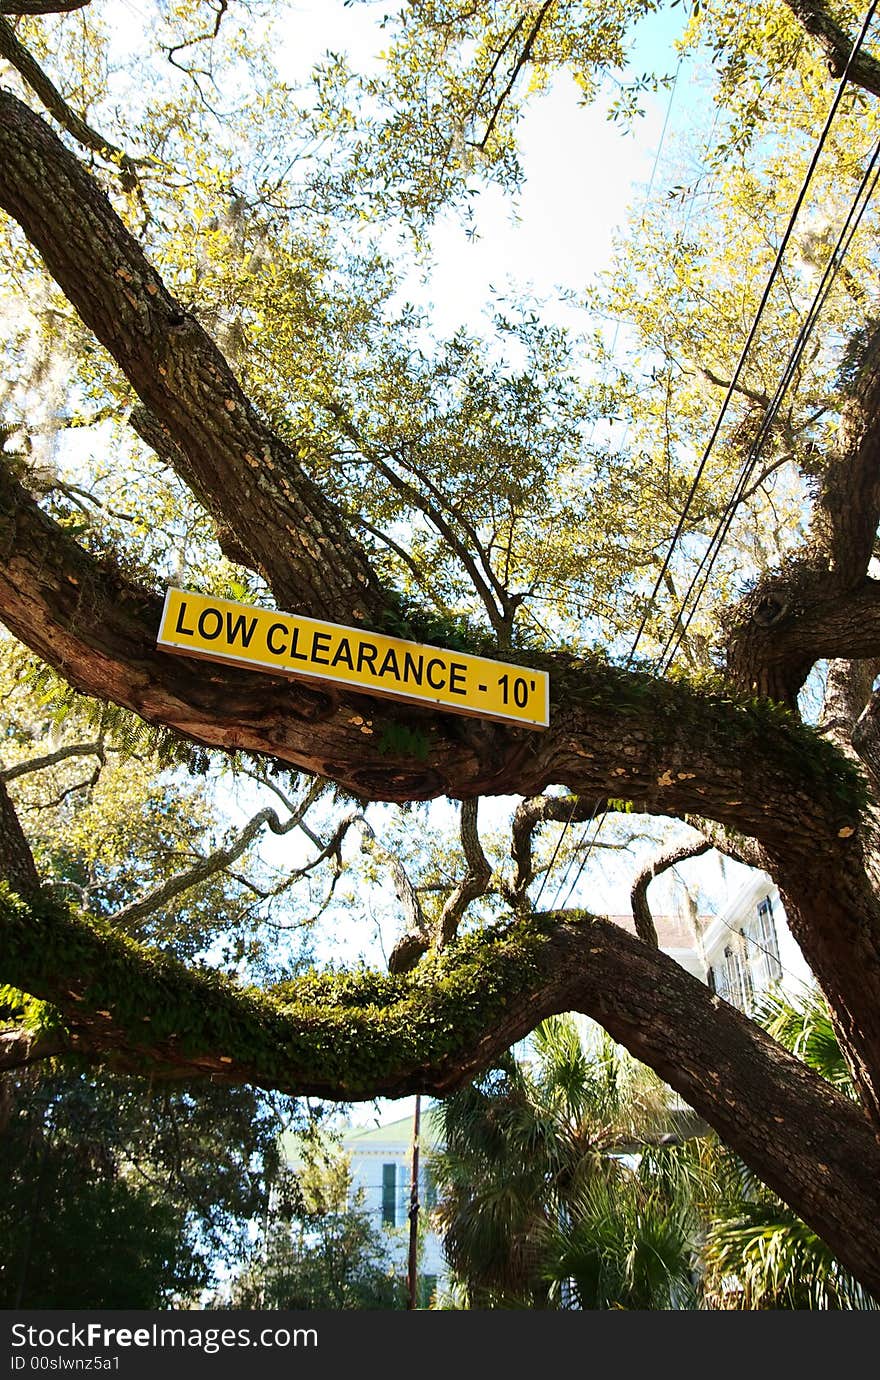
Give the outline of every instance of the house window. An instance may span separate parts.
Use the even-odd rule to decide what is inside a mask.
[[[741,1009],[748,1014],[753,1010],[754,1004],[755,991],[750,960],[749,947],[749,936],[744,928],[740,928],[740,943],[738,947],[739,973],[742,997],[742,1004]]]
[[[744,940],[742,932],[736,936],[736,943],[724,948],[724,991],[720,990],[723,984],[719,983],[719,994],[741,1010],[747,1013],[751,1011],[753,996],[753,986],[749,966],[744,953]]]
[[[382,1184],[382,1220],[384,1225],[395,1226],[397,1221],[396,1202],[396,1173],[397,1167],[395,1163],[387,1163],[383,1165]]]
[[[782,975],[782,966],[780,961],[778,939],[772,906],[772,899],[768,896],[758,904],[754,938],[759,947],[764,985],[768,985],[779,980]]]
[[[718,996],[731,1003],[735,1003],[735,997],[731,989],[730,974],[729,949],[725,949],[722,959],[713,970],[713,990]]]

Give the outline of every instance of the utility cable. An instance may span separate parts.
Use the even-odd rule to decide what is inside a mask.
[[[670,564],[725,417],[780,269],[798,217],[845,90],[853,63],[860,50],[871,25],[879,0],[872,0],[858,35],[847,60],[792,210],[759,304],[711,433],[692,481],[673,536],[623,668],[628,669],[632,662]],[[563,904],[567,903],[583,873],[600,830],[609,811],[607,806],[598,820]],[[569,819],[564,827],[553,856],[554,861],[574,815],[574,804]],[[568,868],[557,890],[553,909],[557,908],[559,897],[568,875]],[[549,875],[549,867],[535,902],[536,907]]]
[[[766,410],[758,432],[751,445],[733,493],[720,518],[707,548],[680,603],[670,635],[658,659],[656,668],[662,675],[668,670],[692,620],[738,506],[742,502],[786,393],[793,379],[807,343],[822,312],[835,280],[880,180],[880,141],[878,141],[850,208],[808,312],[802,323],[774,396]],[[684,615],[693,594],[693,600],[685,620]],[[698,580],[701,586],[694,595]]]

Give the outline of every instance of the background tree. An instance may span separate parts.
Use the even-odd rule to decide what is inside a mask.
[[[668,1090],[604,1035],[590,1048],[571,1017],[556,1017],[542,1023],[531,1036],[529,1055],[507,1061],[443,1103],[444,1150],[432,1161],[441,1195],[438,1216],[444,1230],[444,1247],[452,1269],[465,1286],[469,1307],[561,1307],[566,1302],[560,1287],[577,1274],[581,1307],[667,1307],[669,1297],[690,1297],[694,1232],[679,1227],[673,1257],[661,1248],[660,1236],[670,1237],[669,1220],[674,1210],[688,1224],[687,1202],[667,1203],[658,1227],[662,1195],[646,1176],[637,1178],[619,1157],[642,1152],[676,1122]],[[642,1253],[654,1266],[650,1281],[598,1280],[591,1296],[583,1286],[587,1251],[593,1251],[595,1262],[606,1262],[610,1254],[602,1227],[616,1234],[622,1259]]]
[[[4,1308],[163,1308],[182,1298],[193,1298],[208,1281],[209,1269],[180,1200],[154,1191],[149,1181],[121,1173],[116,1144],[103,1127],[98,1128],[88,1089],[72,1080],[43,1078],[23,1096],[17,1088],[0,1137],[0,1161],[3,1167],[0,1212],[1,1257],[0,1296]]]
[[[219,1086],[207,1081],[181,1085],[38,1063],[0,1076],[0,1162],[4,1170],[2,1290],[8,1307],[161,1307],[178,1298],[197,1298],[221,1264],[237,1260],[247,1247],[252,1221],[263,1217],[271,1193],[278,1195],[287,1172],[279,1157],[280,1131],[307,1122],[306,1108],[252,1088]],[[112,916],[115,924],[183,960],[203,961],[211,948],[229,973],[266,965],[257,933],[274,880],[235,831],[222,832],[205,780],[175,766],[163,768],[152,735],[98,708],[73,701],[8,639],[0,647],[5,718],[1,776],[9,781],[43,875],[58,897],[72,897],[93,917]],[[301,951],[303,930],[290,915],[286,937],[281,911],[283,889],[276,897],[276,971],[289,972]],[[0,1014],[13,1028],[41,1020],[34,1002],[13,988],[1,987]]]
[[[591,1039],[568,1018],[555,1018],[539,1026],[525,1049],[443,1103],[446,1145],[434,1161],[442,1196],[438,1212],[453,1273],[451,1291],[458,1307],[577,1307],[585,1309],[865,1309],[872,1302],[819,1238],[769,1190],[645,1069],[607,1038]],[[798,999],[775,991],[766,995],[758,1018],[820,1074],[851,1094],[852,1086],[821,995],[811,991]]]
[[[808,273],[781,275],[783,302],[761,315],[756,374],[726,375],[737,346],[698,335],[680,363],[676,330],[661,333],[652,302],[705,293],[733,334],[754,315],[758,246],[777,252],[786,169],[806,166],[830,63],[849,83],[829,153],[839,172],[874,131],[871,39],[847,67],[856,17],[811,3],[712,4],[689,33],[720,69],[718,143],[731,217],[706,215],[737,265],[719,261],[701,227],[696,282],[664,242],[653,274],[634,238],[630,306],[645,273],[645,378],[627,366],[619,388],[583,378],[583,345],[527,306],[508,304],[484,344],[469,331],[431,342],[422,313],[404,304],[395,231],[405,226],[424,237],[435,210],[469,194],[483,169],[514,187],[517,116],[528,88],[565,63],[584,87],[618,64],[646,4],[596,9],[578,3],[404,6],[388,39],[388,64],[374,80],[328,59],[301,95],[278,77],[258,10],[179,0],[133,54],[137,78],[120,104],[123,62],[99,8],[1,19],[0,204],[6,213],[3,288],[11,313],[0,482],[0,611],[7,628],[79,693],[116,705],[160,730],[165,747],[250,755],[332,781],[350,796],[302,866],[328,864],[330,886],[365,802],[462,801],[455,875],[443,878],[436,922],[384,850],[413,938],[390,972],[220,974],[134,936],[121,921],[47,892],[15,808],[15,780],[0,788],[1,959],[6,980],[34,999],[2,1035],[2,1062],[11,1069],[68,1052],[112,1068],[347,1098],[455,1088],[550,1014],[580,1009],[669,1081],[870,1289],[880,1290],[877,1196],[880,958],[874,803],[875,582],[869,571],[880,513],[876,458],[878,379],[870,233],[835,277],[817,356],[800,351],[803,408],[766,407],[765,362],[781,353],[782,322],[809,314]],[[542,830],[580,824],[620,807],[697,826],[701,839],[773,875],[796,937],[825,992],[859,1100],[848,1099],[657,951],[642,914],[639,940],[602,918],[540,912],[533,843]],[[507,657],[551,673],[552,724],[541,734],[172,658],[155,649],[162,588],[172,578],[216,593]],[[798,515],[802,535],[763,543],[771,568],[740,567],[751,588],[708,613],[688,642],[692,666],[712,665],[718,679],[687,681],[663,673],[690,616],[664,623],[728,524],[742,552],[785,476],[785,512]],[[688,449],[702,398],[730,394],[727,418],[687,515],[675,501],[695,472]],[[510,863],[485,855],[474,801],[509,796]],[[799,719],[798,693],[826,662],[825,737]],[[618,395],[640,429],[638,445],[591,429]],[[309,793],[290,795],[283,777],[270,781],[292,831]],[[68,430],[84,437],[81,465],[51,441]],[[130,429],[132,468],[107,464]],[[806,261],[828,237],[815,226]]]
[[[375,1229],[357,1196],[352,1200],[350,1169],[346,1157],[326,1136],[319,1140],[313,1136],[304,1142],[304,1154],[299,1164],[294,1199],[271,1219],[266,1235],[253,1254],[252,1262],[236,1276],[221,1307],[306,1310],[399,1309],[406,1307],[406,1281],[392,1257],[387,1237]]]

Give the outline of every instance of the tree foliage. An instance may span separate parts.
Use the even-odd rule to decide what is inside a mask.
[[[352,1193],[350,1169],[346,1158],[328,1137],[305,1138],[297,1167],[295,1200],[266,1218],[264,1237],[252,1253],[252,1260],[234,1277],[219,1307],[300,1310],[398,1309],[405,1307],[406,1283],[391,1254],[388,1240],[372,1223],[359,1195]]]
[[[1,1061],[9,1069],[71,1055],[121,1071],[339,1097],[453,1089],[546,1017],[573,1008],[594,1016],[692,1104],[869,1289],[880,1290],[880,1243],[862,1225],[877,1220],[880,966],[876,852],[878,590],[872,571],[880,504],[876,443],[880,395],[873,210],[869,205],[780,396],[775,390],[877,135],[873,37],[849,60],[860,16],[813,0],[684,5],[562,3],[402,4],[384,24],[384,56],[361,66],[330,53],[295,84],[278,65],[286,13],[256,4],[160,3],[148,34],[120,29],[96,0],[75,9],[8,5],[0,19],[0,205],[4,209],[0,309],[7,331],[0,405],[0,615],[28,652],[3,648],[34,690],[67,719],[63,742],[32,698],[11,696],[0,786],[0,959],[11,990]],[[512,197],[523,177],[516,143],[533,94],[572,78],[585,100],[612,81],[624,126],[653,88],[673,95],[691,72],[707,86],[696,149],[682,151],[661,215],[648,205],[625,234],[609,281],[570,285],[570,305],[589,312],[571,327],[518,289],[490,303],[490,325],[434,334],[420,281],[438,218],[467,209],[488,181]],[[609,813],[617,844],[639,815],[679,860],[693,834],[666,830],[669,819],[776,879],[794,932],[827,997],[857,1096],[839,1092],[656,950],[642,910],[638,937],[586,913],[536,915],[560,831],[562,863],[586,861],[579,826]],[[170,583],[515,660],[551,673],[552,724],[543,734],[168,656],[154,646],[163,590]],[[297,933],[322,912],[337,928],[393,894],[402,932],[383,975],[364,967],[299,978]],[[738,378],[737,361],[833,90],[845,71],[848,82],[816,173],[809,219],[799,218]],[[213,786],[222,770],[258,793],[247,825],[226,830],[193,770]],[[648,73],[624,65],[645,24],[680,13],[679,45]],[[432,854],[428,812],[392,824],[389,809],[443,797],[462,804]],[[681,601],[722,537],[697,614]],[[274,868],[248,851],[270,832],[291,849]],[[821,678],[825,701],[808,727],[798,697]],[[691,678],[665,672],[679,639]]]
[[[565,1307],[564,1289],[574,1281],[579,1305],[584,1308],[685,1306],[694,1293],[691,1277],[695,1237],[688,1203],[664,1193],[656,1175],[633,1173],[623,1156],[640,1155],[676,1121],[669,1093],[648,1070],[632,1061],[606,1037],[588,1044],[571,1017],[556,1017],[535,1028],[531,1053],[518,1059],[512,1057],[443,1103],[444,1149],[432,1160],[442,1198],[438,1210],[447,1258],[466,1290],[469,1307]]]

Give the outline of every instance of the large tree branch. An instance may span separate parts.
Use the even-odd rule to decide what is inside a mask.
[[[880,694],[874,692],[852,730],[852,744],[864,764],[872,783],[875,794],[880,798]]]
[[[119,167],[121,171],[130,175],[136,171],[140,160],[134,159],[95,130],[71,108],[63,96],[24,45],[20,43],[11,25],[0,16],[0,57],[5,58],[19,73],[48,111],[79,144]]]
[[[20,1070],[32,1064],[67,1053],[70,1049],[70,1041],[62,1034],[51,1032],[35,1033],[21,1027],[0,1031],[0,1074],[7,1071]]]
[[[0,0],[0,15],[22,16],[27,15],[43,15],[55,13],[69,13],[85,7],[91,0]]]
[[[186,457],[185,480],[214,519],[234,532],[267,580],[283,608],[324,612],[340,622],[382,618],[390,605],[362,550],[347,530],[339,512],[304,472],[296,455],[267,426],[240,387],[221,352],[198,322],[173,298],[92,177],[38,116],[8,92],[0,92],[0,205],[16,219],[79,314],[116,361],[143,402]]]
[[[656,814],[704,814],[770,843],[794,847],[800,837],[812,839],[811,850],[834,843],[837,822],[852,824],[855,805],[846,806],[847,767],[791,718],[615,668],[600,662],[578,662],[564,655],[519,655],[551,671],[552,724],[544,733],[335,693],[254,673],[166,655],[155,648],[161,600],[128,582],[112,564],[89,555],[0,467],[0,613],[11,629],[81,690],[129,707],[153,724],[165,724],[202,743],[269,754],[341,783],[367,798],[401,800],[446,794],[457,797],[534,790],[560,781],[591,801],[615,793]],[[419,751],[393,746],[382,733],[393,726],[410,728]],[[832,794],[816,788],[824,777]]]
[[[835,78],[842,75],[853,48],[854,41],[836,20],[822,0],[783,0],[807,33],[816,41],[825,54],[830,72]],[[872,94],[880,95],[880,62],[867,52],[862,51],[854,58],[850,68],[850,80]]]
[[[583,1010],[662,1075],[822,1237],[869,1288],[880,1290],[880,1263],[858,1228],[880,1215],[880,1146],[863,1112],[668,958],[607,921],[583,917],[576,923],[551,917],[456,943],[410,975],[311,977],[265,992],[245,990],[215,974],[195,972],[52,903],[31,909],[8,895],[0,903],[0,965],[14,984],[59,1008],[69,1025],[69,1047],[88,1058],[173,1079],[203,1076],[346,1100],[421,1092],[447,1093],[480,1070],[550,1013]]]
[[[814,664],[821,659],[861,660],[880,656],[880,582],[863,574],[857,582],[843,589],[835,573],[814,563],[803,563],[761,578],[754,592],[736,608],[737,623],[728,645],[730,664],[740,685],[793,705]]]
[[[823,559],[841,587],[852,587],[863,578],[872,555],[880,516],[880,327],[878,323],[861,348],[858,372],[847,392],[837,444],[824,473],[816,500],[809,544]]]
[[[88,554],[0,466],[0,615],[11,630],[83,692],[117,702],[154,724],[163,724],[202,744],[266,754],[338,782],[366,799],[403,800],[541,791],[559,782],[591,801],[619,795],[656,814],[703,814],[797,853],[798,838],[812,855],[835,847],[839,826],[855,827],[857,804],[847,767],[830,748],[788,717],[632,672],[559,654],[518,654],[551,674],[551,727],[543,733],[383,701],[163,653],[155,647],[162,600],[127,581],[113,564]]]
[[[631,904],[637,936],[644,942],[654,947],[658,945],[657,934],[647,897],[648,888],[653,880],[664,872],[692,858],[704,855],[713,846],[708,839],[699,839],[678,845],[661,853],[640,871],[631,888]]]
[[[732,612],[728,620],[728,670],[737,685],[793,705],[814,663],[821,658],[862,659],[880,655],[880,585],[866,576],[880,519],[880,329],[877,325],[865,345],[859,370],[844,407],[837,448],[827,464],[815,502],[808,546],[800,558],[763,576],[749,595]]]

